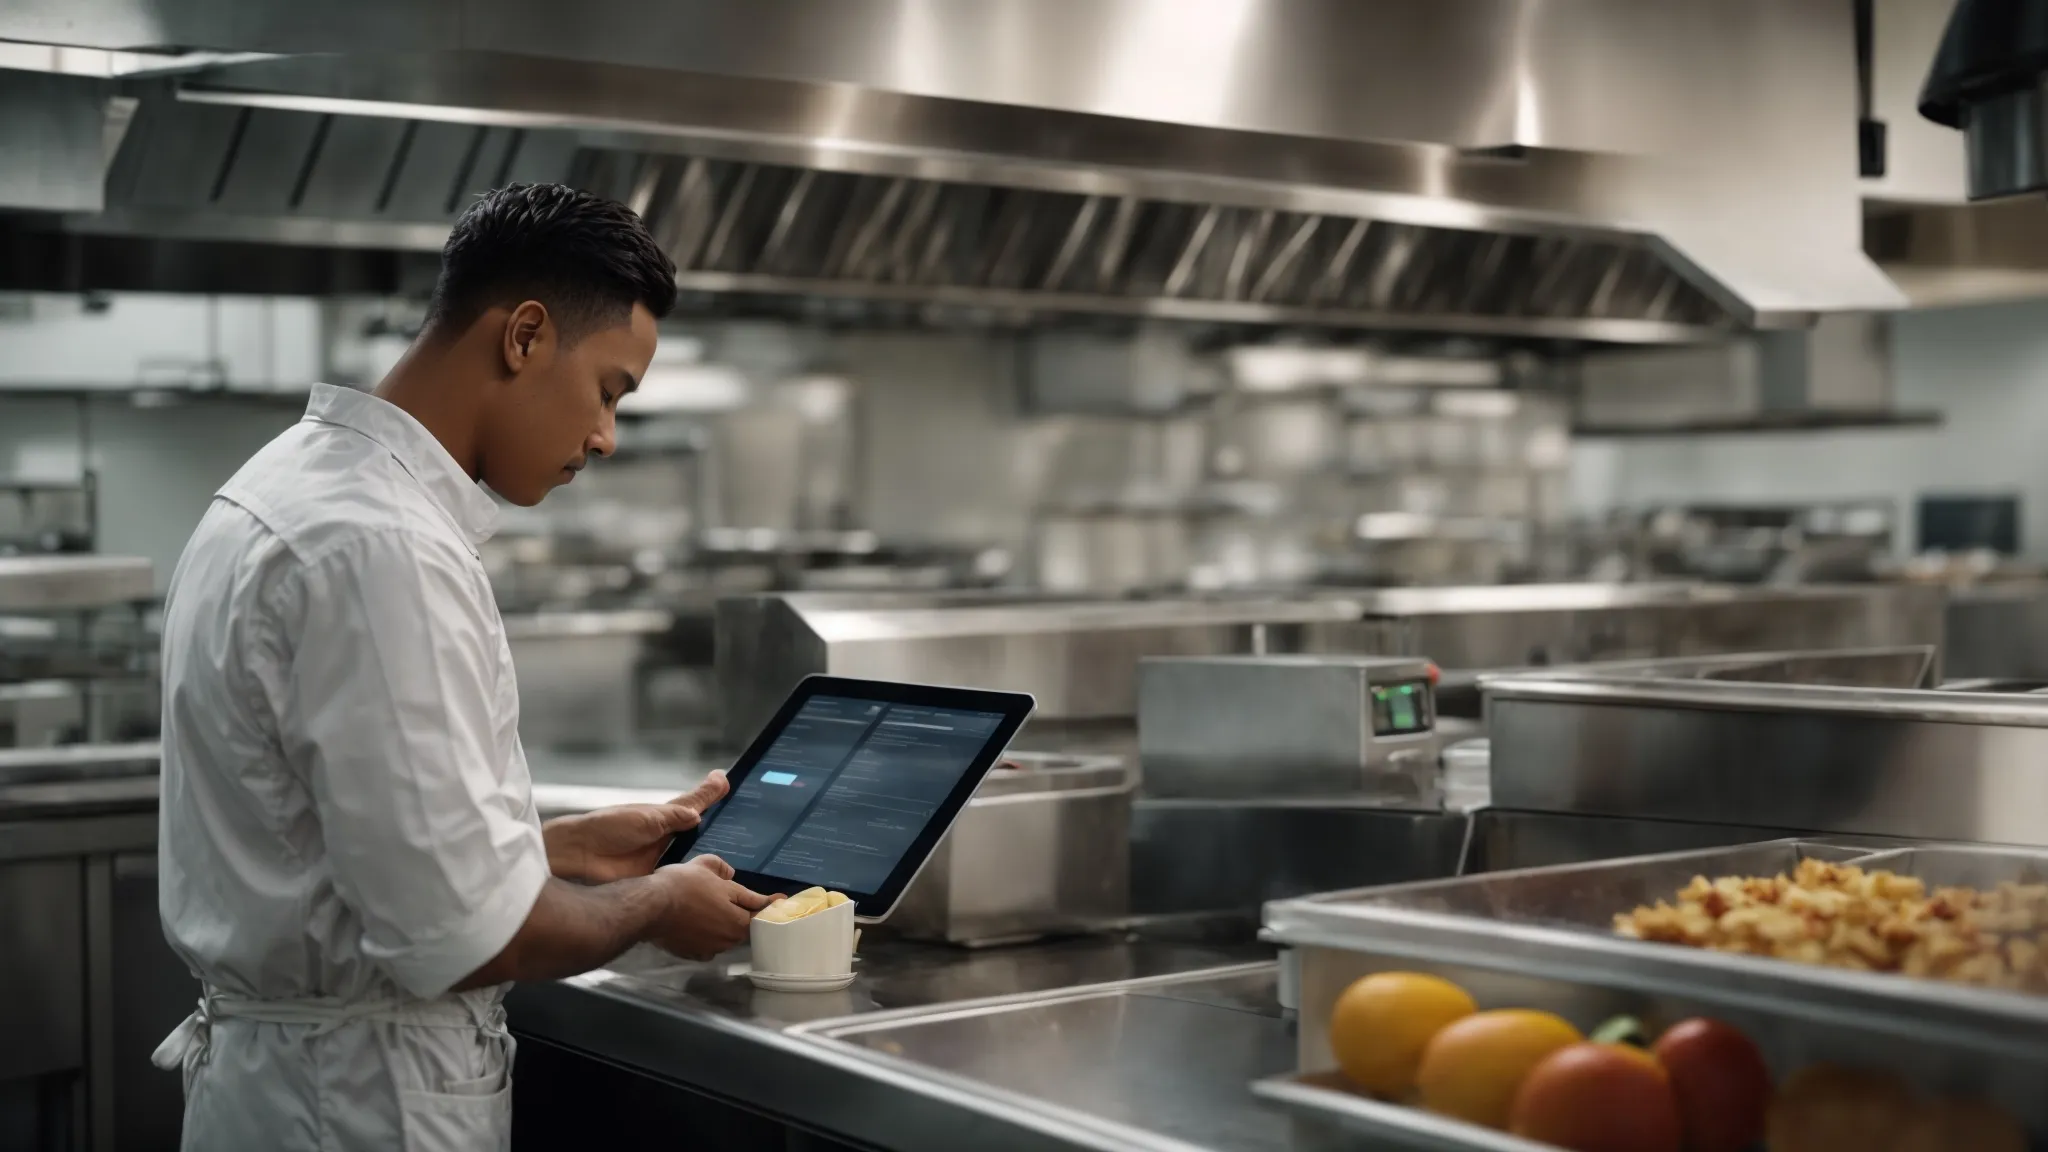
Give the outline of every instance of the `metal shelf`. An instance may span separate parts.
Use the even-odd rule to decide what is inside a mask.
[[[81,610],[147,601],[156,595],[152,565],[146,558],[105,556],[51,556],[47,557],[0,557],[0,612],[43,612]]]

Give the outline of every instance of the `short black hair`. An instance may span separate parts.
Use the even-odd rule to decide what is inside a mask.
[[[674,263],[653,238],[639,216],[625,205],[559,184],[514,184],[481,195],[457,221],[442,251],[442,263],[427,316],[429,326],[452,331],[464,330],[488,309],[533,299],[546,306],[567,342],[602,327],[626,322],[635,303],[644,305],[659,320],[673,309],[677,295]]]

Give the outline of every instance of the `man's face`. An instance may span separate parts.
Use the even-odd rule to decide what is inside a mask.
[[[479,458],[480,477],[495,493],[520,506],[534,506],[555,487],[569,482],[593,455],[608,456],[614,449],[616,403],[639,385],[658,343],[656,320],[645,307],[636,303],[627,321],[586,332],[572,344],[563,345],[558,327],[537,303],[529,302],[514,310],[505,329],[504,354],[511,374],[486,412]]]

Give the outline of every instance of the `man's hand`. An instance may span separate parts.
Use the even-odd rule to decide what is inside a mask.
[[[550,821],[542,828],[551,872],[559,878],[597,884],[644,876],[653,871],[672,835],[698,826],[702,812],[727,794],[728,784],[724,772],[712,771],[696,789],[665,804],[623,805]]]
[[[654,924],[648,939],[665,950],[684,959],[707,960],[748,940],[752,915],[772,902],[776,897],[758,894],[732,881],[733,869],[716,856],[703,855],[686,862],[661,868],[651,879],[662,884],[670,903],[661,918]]]
[[[549,879],[516,935],[499,953],[457,984],[458,990],[486,987],[510,981],[560,979],[609,963],[632,945],[645,940],[688,959],[708,959],[747,939],[752,915],[775,898],[756,894],[731,881],[733,869],[718,857],[708,855],[643,876],[590,887]]]

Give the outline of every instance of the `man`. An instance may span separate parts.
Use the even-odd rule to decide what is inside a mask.
[[[302,421],[256,454],[217,494],[180,560],[165,608],[160,910],[168,938],[205,986],[200,1009],[159,1048],[157,1062],[186,1076],[185,1148],[206,1151],[502,1148],[509,1142],[511,1046],[499,1001],[506,981],[561,978],[602,965],[642,940],[690,958],[736,946],[767,899],[732,883],[730,868],[711,858],[652,871],[666,840],[725,792],[722,776],[669,805],[630,806],[540,825],[517,732],[518,696],[502,626],[476,549],[492,532],[496,504],[479,486],[528,506],[614,447],[614,408],[645,372],[675,295],[673,266],[629,209],[563,187],[514,185],[481,198],[453,228],[423,333],[372,395],[318,386]]]

